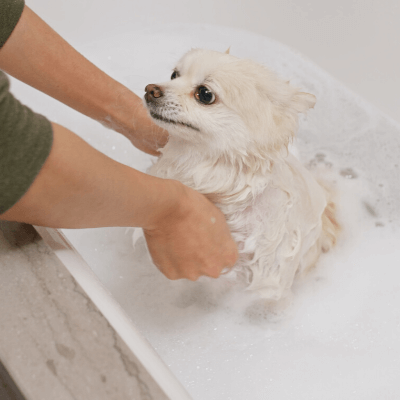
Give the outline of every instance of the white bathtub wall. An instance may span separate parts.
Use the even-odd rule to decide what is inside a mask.
[[[27,0],[27,4],[71,43],[78,47],[83,43],[126,31],[131,31],[133,27],[156,27],[161,24],[180,22],[207,23],[246,29],[275,39],[301,52],[357,93],[361,95],[388,115],[400,122],[400,46],[398,38],[400,37],[400,2],[396,0],[260,0],[204,0],[200,1],[176,0],[163,1],[158,0]]]

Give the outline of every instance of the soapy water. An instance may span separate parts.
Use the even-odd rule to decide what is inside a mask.
[[[215,280],[204,278],[197,282],[167,280],[151,263],[143,238],[132,247],[132,234],[124,228],[64,230],[66,235],[190,393],[195,400],[324,399],[374,400],[400,398],[400,390],[397,383],[400,369],[400,230],[400,178],[399,173],[400,127],[346,89],[310,62],[281,45],[260,36],[232,29],[192,25],[157,29],[143,33],[131,33],[81,47],[81,52],[110,74],[142,94],[145,84],[167,80],[176,61],[191,47],[204,47],[222,51],[231,45],[231,54],[263,62],[296,85],[316,95],[318,104],[300,122],[297,145],[302,162],[328,179],[337,192],[338,216],[343,229],[335,248],[320,258],[315,269],[294,285],[292,298],[283,308],[270,311],[250,293],[224,279]],[[119,161],[143,171],[151,165],[152,158],[128,146],[125,139],[78,114],[13,82],[14,92],[39,111],[76,132],[95,147]]]
[[[344,229],[336,248],[321,257],[316,268],[303,279],[295,284],[291,301],[284,309],[271,312],[250,293],[228,285],[220,280],[203,279],[198,282],[170,281],[163,277],[151,263],[143,240],[139,239],[135,248],[131,248],[131,234],[116,228],[107,230],[105,235],[83,235],[76,242],[82,249],[96,246],[100,255],[109,254],[110,259],[100,261],[98,257],[87,257],[87,261],[99,272],[104,282],[143,333],[195,399],[293,399],[396,399],[399,393],[398,389],[400,316],[398,306],[400,300],[399,233],[393,225],[375,226],[383,219],[374,217],[363,205],[359,190],[364,184],[340,176],[340,216]],[[110,247],[114,249],[114,256],[104,250]]]

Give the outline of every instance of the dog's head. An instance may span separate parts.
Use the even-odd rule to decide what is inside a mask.
[[[221,156],[238,157],[242,158],[251,157],[264,158],[269,157],[288,145],[297,130],[298,114],[307,110],[315,105],[315,98],[312,94],[303,93],[294,88],[263,66],[252,61],[239,59],[228,54],[207,50],[196,49],[188,52],[178,63],[171,76],[171,81],[159,84],[151,84],[146,87],[145,101],[151,116],[159,125],[168,130],[171,136],[175,136],[201,147],[205,145],[209,153]]]

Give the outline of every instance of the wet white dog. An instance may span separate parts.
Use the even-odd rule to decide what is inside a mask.
[[[288,151],[288,147],[297,130],[298,114],[306,111],[315,104],[315,97],[292,87],[263,66],[251,61],[239,59],[226,53],[197,49],[189,52],[179,61],[171,77],[171,81],[146,86],[145,102],[150,114],[157,124],[169,131],[170,138],[159,160],[148,172],[159,177],[178,180],[205,195],[220,208],[224,214],[239,249],[240,257],[232,271],[253,290],[258,291],[262,297],[277,301],[289,293],[295,277],[313,266],[322,251],[327,251],[335,243],[338,226],[334,216],[334,206],[326,189],[320,185],[308,170]]]

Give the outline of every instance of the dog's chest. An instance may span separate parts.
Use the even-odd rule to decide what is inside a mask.
[[[239,242],[253,243],[258,242],[258,237],[263,237],[263,241],[277,241],[284,229],[288,231],[299,230],[304,233],[317,224],[326,205],[326,199],[322,189],[315,180],[309,171],[305,169],[295,157],[290,156],[280,163],[275,165],[273,170],[265,175],[248,175],[238,172],[232,167],[218,165],[199,159],[188,158],[183,162],[174,158],[176,154],[167,152],[150,168],[149,173],[160,178],[178,180],[184,184],[206,195],[219,207],[226,217],[231,230]]]

